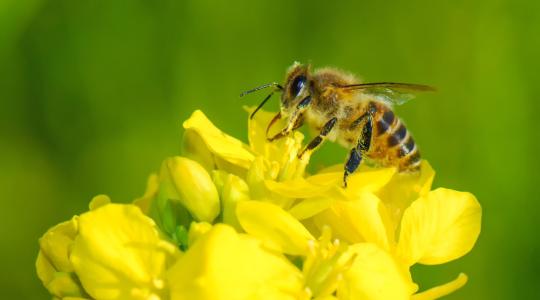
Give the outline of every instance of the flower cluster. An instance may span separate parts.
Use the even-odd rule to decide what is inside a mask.
[[[131,204],[113,204],[106,195],[97,196],[91,202],[89,211],[49,229],[39,241],[40,249],[36,263],[37,274],[54,299],[311,299],[434,299],[452,292],[465,284],[467,277],[462,273],[453,281],[421,292],[411,277],[410,267],[417,263],[429,265],[443,264],[461,257],[472,249],[480,233],[481,208],[473,194],[443,188],[431,189],[435,171],[423,160],[420,174],[400,174],[393,168],[363,167],[349,178],[349,188],[341,188],[342,166],[327,167],[312,175],[305,171],[310,155],[297,158],[304,136],[298,132],[275,142],[267,142],[265,129],[272,115],[262,111],[248,124],[249,146],[219,130],[198,110],[184,124],[183,156],[166,158],[158,174],[150,175],[146,193]]]

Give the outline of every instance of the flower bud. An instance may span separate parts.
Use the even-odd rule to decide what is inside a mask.
[[[189,229],[188,238],[188,244],[190,248],[199,238],[212,229],[212,224],[205,222],[192,222]]]
[[[221,170],[212,170],[211,175],[212,179],[215,185],[219,195],[221,195],[227,179],[229,175],[229,173],[225,171]]]
[[[182,146],[182,152],[185,156],[198,162],[208,171],[211,171],[214,167],[215,163],[213,154],[212,153],[199,134],[195,130],[191,129],[187,129],[183,135]]]
[[[48,230],[39,241],[40,249],[36,263],[37,275],[51,294],[59,298],[83,296],[85,293],[76,276],[70,258],[71,247],[78,232],[78,216],[71,220],[61,223]]]
[[[178,200],[192,215],[196,220],[201,221],[211,222],[218,216],[220,209],[220,204],[217,190],[208,172],[197,162],[187,158],[177,157],[168,158],[164,163],[162,169],[162,177],[169,186],[168,193],[169,198],[173,200]]]
[[[249,188],[245,181],[239,177],[231,174],[227,178],[222,192],[223,218],[223,222],[232,226],[238,231],[243,230],[239,223],[236,213],[236,207],[238,202],[243,201],[250,200],[250,196]]]
[[[70,272],[74,270],[69,259],[69,254],[70,248],[78,232],[78,217],[74,217],[72,220],[61,223],[48,230],[39,241],[40,250],[50,263],[51,263],[55,270],[63,272]]]

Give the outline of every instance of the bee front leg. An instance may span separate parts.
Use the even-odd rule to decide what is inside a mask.
[[[272,137],[271,138],[267,138],[267,140],[271,142],[278,139],[282,138],[288,135],[290,132],[299,128],[303,125],[303,121],[304,121],[303,115],[301,115],[301,116],[297,118],[295,122],[293,127],[290,129],[287,127]],[[267,136],[268,134],[268,133],[270,126],[269,126],[267,130]]]
[[[372,131],[373,123],[371,115],[367,115],[367,119],[362,128],[361,136],[357,145],[355,148],[351,149],[350,153],[344,168],[343,185],[345,189],[347,186],[347,177],[356,170],[359,166],[365,153],[369,151],[371,143]]]
[[[337,117],[333,117],[333,118],[326,122],[322,129],[321,130],[318,136],[311,140],[309,144],[299,153],[298,158],[301,159],[305,153],[307,151],[311,151],[321,144],[324,140],[327,135],[328,135],[335,125],[337,121]]]
[[[266,135],[267,139],[269,139],[268,137],[268,133],[273,125],[279,120],[280,120],[282,116],[281,117],[281,112],[278,112],[272,119],[268,125],[267,124]]]
[[[289,119],[288,124],[284,129],[277,134],[270,138],[266,139],[271,142],[278,139],[286,136],[292,131],[302,126],[303,122],[303,113],[308,106],[310,105],[311,101],[311,96],[307,96],[299,103]],[[270,123],[273,124],[274,120]],[[268,133],[268,128],[267,131]]]

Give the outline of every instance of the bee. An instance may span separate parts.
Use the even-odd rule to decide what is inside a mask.
[[[305,123],[318,133],[297,156],[301,159],[306,153],[316,150],[325,140],[336,142],[350,150],[344,167],[343,186],[347,188],[347,177],[356,170],[364,159],[371,161],[383,166],[396,166],[399,172],[418,172],[421,162],[420,153],[412,136],[403,123],[393,112],[392,105],[399,105],[414,97],[414,92],[433,91],[432,87],[424,85],[388,82],[362,83],[352,74],[332,68],[324,68],[312,71],[310,65],[295,63],[288,69],[283,85],[274,82],[243,92],[241,96],[272,86],[272,91],[250,115],[252,119],[257,112],[277,91],[282,92],[281,97],[280,110],[268,125],[266,133],[269,141],[274,141],[284,137],[300,127]],[[286,127],[272,137],[268,137],[268,133],[273,124],[283,118],[287,118]]]

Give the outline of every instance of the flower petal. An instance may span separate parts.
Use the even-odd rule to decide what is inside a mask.
[[[229,174],[225,182],[222,193],[222,208],[223,206],[222,219],[223,222],[232,226],[237,230],[241,230],[241,227],[238,221],[237,215],[237,204],[241,201],[246,201],[250,200],[250,193],[249,188],[245,181],[239,177],[232,174]]]
[[[458,258],[464,255],[472,249],[479,235],[481,226],[481,207],[473,194],[440,188],[438,188],[417,200],[404,212],[397,250],[398,255],[409,265],[419,262],[425,264],[441,264]]]
[[[386,206],[393,220],[394,226],[397,229],[401,220],[402,215],[404,211],[413,201],[426,194],[430,191],[432,182],[434,178],[435,173],[427,161],[423,160],[421,164],[421,169],[419,173],[396,173],[384,188],[381,189],[377,194]]]
[[[351,224],[351,220],[345,220],[343,215],[345,209],[339,201],[335,201],[331,206],[320,213],[316,215],[311,219],[316,226],[320,230],[326,226],[331,227],[333,236],[339,240],[345,241],[349,243],[357,243],[365,241],[361,233],[356,230]]]
[[[320,213],[326,209],[331,206],[335,199],[328,197],[318,197],[316,198],[306,199],[301,201],[290,209],[289,212],[293,217],[299,220],[303,220],[311,217],[316,215]]]
[[[216,159],[213,152],[211,150],[207,145],[205,141],[197,131],[192,129],[187,129],[184,133],[182,139],[182,154],[185,156],[198,162],[209,172],[213,170],[216,166]]]
[[[246,175],[246,181],[249,185],[250,189],[251,198],[255,200],[263,199],[268,197],[269,191],[266,186],[265,183],[266,180],[275,180],[279,173],[279,164],[276,162],[271,163],[266,160],[261,156],[257,156],[252,165],[248,171]]]
[[[97,299],[147,299],[151,296],[155,297],[163,292],[163,279],[165,268],[176,256],[176,247],[160,238],[153,221],[142,213],[139,208],[133,205],[109,204],[83,214],[79,218],[79,234],[75,240],[70,258],[83,286],[90,296]]]
[[[36,270],[38,277],[41,281],[44,286],[47,287],[50,282],[54,279],[54,276],[56,272],[56,270],[52,264],[42,251],[39,251],[38,254],[35,265],[36,266]]]
[[[387,184],[391,180],[393,175],[397,172],[395,168],[366,169],[362,168],[362,169],[352,174],[348,178],[348,187],[344,190],[351,196],[357,195],[367,191],[371,192],[375,192]],[[343,178],[343,170],[331,172],[323,172],[307,178],[310,183],[316,185],[324,185],[322,186],[332,185],[341,187]]]
[[[248,137],[251,148],[258,154],[268,158],[271,160],[276,157],[279,152],[279,150],[276,143],[269,143],[267,139],[266,132],[267,126],[269,125],[275,114],[261,109],[256,114],[253,119],[248,119]],[[273,131],[270,132],[270,134],[274,133],[275,131],[285,127],[286,123],[285,119],[280,119],[272,127]],[[254,111],[255,107],[243,107],[250,115]]]
[[[183,127],[188,131],[193,131],[187,134],[191,135],[194,131],[201,139],[197,141],[192,135],[191,137],[197,145],[191,145],[188,139],[186,147],[186,153],[191,153],[197,155],[203,152],[201,148],[205,148],[199,142],[203,142],[209,152],[219,158],[235,167],[241,168],[245,171],[249,168],[254,158],[254,156],[249,147],[240,141],[220,131],[199,109],[193,113],[191,117],[183,123]],[[215,163],[219,164],[220,160],[215,160]],[[206,164],[208,164],[208,158],[205,158]],[[194,151],[187,151],[192,148]]]
[[[71,247],[78,232],[78,217],[73,217],[71,220],[58,224],[47,231],[39,240],[40,250],[47,259],[52,265],[56,271],[67,272],[73,271],[73,267],[69,258]],[[38,269],[38,275],[39,273],[39,267]]]
[[[309,198],[318,197],[324,195],[328,195],[335,198],[343,196],[348,197],[356,197],[365,192],[375,192],[384,186],[389,182],[396,171],[395,168],[385,168],[381,169],[371,169],[355,173],[349,176],[348,183],[348,188],[342,190],[343,171],[318,173],[318,174],[305,178],[297,178],[290,180],[278,182],[270,180],[265,181],[266,187],[271,191],[279,195],[294,198]]]
[[[314,298],[314,300],[337,300],[338,298],[332,295],[327,295],[323,296]]]
[[[68,297],[73,297],[82,296],[86,295],[79,282],[76,275],[74,273],[56,272],[52,281],[46,286],[48,290],[51,294],[65,299]]]
[[[305,227],[297,220],[288,213],[279,207],[270,203],[259,201],[243,201],[238,203],[237,208],[237,214],[238,220],[246,232],[264,241],[267,246],[280,252],[292,255],[305,255],[308,249],[308,241],[315,239]]]
[[[331,208],[316,216],[315,221],[322,226],[329,225],[334,231],[336,235],[344,237],[350,243],[368,242],[373,243],[385,250],[390,250],[393,246],[394,241],[392,225],[388,212],[378,197],[371,193],[365,192],[354,200],[346,201],[333,201]]]
[[[265,249],[258,240],[248,236],[236,233],[232,227],[222,224],[217,224],[196,242],[176,263],[169,271],[167,277],[171,292],[171,300],[199,300],[208,299],[217,300],[280,299],[297,299],[303,288],[301,272],[282,256],[273,253]]]
[[[390,254],[373,244],[365,243],[350,245],[349,252],[349,257],[355,255],[354,261],[349,270],[345,272],[343,279],[340,283],[337,290],[338,299],[342,300],[349,299],[376,300],[384,300],[391,299],[395,300],[404,299],[408,299],[416,291],[417,287],[412,281],[410,274],[405,266],[399,264]],[[348,259],[346,255],[341,259]]]
[[[468,279],[465,273],[460,273],[456,279],[452,281],[442,285],[434,287],[422,292],[416,294],[411,297],[411,300],[428,300],[437,299],[452,293],[465,285]]]
[[[328,192],[333,186],[330,184],[314,184],[307,180],[302,178],[296,178],[296,179],[285,181],[279,182],[271,180],[266,180],[265,184],[268,190],[277,194],[284,197],[295,198],[310,198],[320,196]]]
[[[158,195],[159,189],[159,178],[157,174],[151,174],[147,180],[146,190],[143,196],[134,200],[133,204],[139,207],[143,213],[148,214],[153,200]]]

